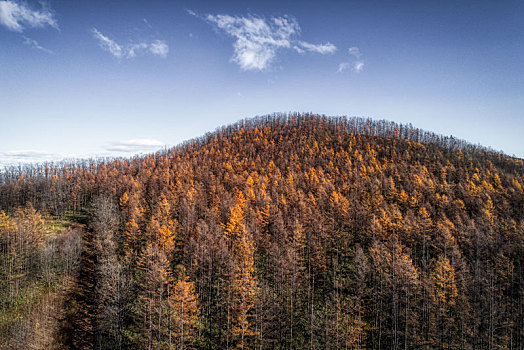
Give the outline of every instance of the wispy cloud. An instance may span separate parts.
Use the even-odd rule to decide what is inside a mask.
[[[137,53],[138,53],[142,52],[148,48],[148,44],[142,43],[138,44],[134,44],[130,45],[127,49],[127,56],[128,58],[132,58],[136,57]]]
[[[350,55],[357,59],[357,60],[351,63],[349,62],[343,62],[339,63],[337,71],[339,73],[341,73],[347,70],[351,67],[351,71],[355,73],[359,73],[363,71],[365,65],[364,61],[360,59],[362,57],[362,53],[358,47],[350,47],[348,50],[349,55]]]
[[[146,18],[143,18],[143,21],[148,28],[150,29],[154,28],[152,26]]]
[[[65,158],[65,156],[59,154],[41,151],[35,150],[14,150],[12,151],[0,152],[0,166],[9,166],[21,164],[38,163],[54,161],[57,161]]]
[[[134,58],[140,54],[149,54],[163,58],[166,58],[169,51],[169,47],[165,41],[159,40],[155,40],[149,43],[146,42],[134,43],[127,45],[123,45],[119,44],[115,41],[102,33],[97,28],[92,28],[91,33],[92,31],[93,36],[98,42],[100,47],[104,50],[108,52],[114,57],[118,59],[127,58]]]
[[[302,41],[299,41],[297,46],[294,47],[297,52],[302,53],[305,51],[313,52],[321,54],[330,54],[334,53],[337,49],[336,46],[328,42],[329,43],[323,44],[317,44],[317,45]]]
[[[194,11],[190,9],[186,9],[186,12],[191,15],[194,16],[198,16],[198,14]]]
[[[169,53],[169,48],[165,41],[157,40],[155,41],[149,45],[149,51],[154,55],[156,55],[164,58],[167,57],[168,51]]]
[[[363,71],[364,67],[364,62],[362,61],[356,61],[353,66],[353,70],[355,73],[359,73]]]
[[[350,47],[348,50],[349,54],[357,58],[360,58],[362,55],[359,48],[357,47]]]
[[[0,172],[3,167],[16,166],[26,164],[33,164],[49,162],[57,162],[70,159],[91,158],[101,159],[114,157],[144,153],[150,153],[161,149],[167,145],[155,139],[133,139],[125,141],[115,142],[103,147],[105,151],[87,154],[67,154],[55,153],[31,149],[4,151],[0,151]]]
[[[349,62],[343,62],[339,64],[337,71],[339,73],[341,73],[348,69],[350,66]]]
[[[165,146],[165,144],[157,140],[153,139],[131,139],[131,140],[116,142],[104,147],[107,151],[116,152],[133,153],[148,152],[155,151]]]
[[[100,47],[104,50],[110,53],[115,57],[117,58],[121,58],[123,53],[123,50],[121,46],[103,34],[95,28],[93,28],[92,31],[94,38],[98,40]]]
[[[295,19],[282,17],[272,18],[269,22],[261,18],[251,16],[247,17],[234,17],[227,15],[206,15],[207,21],[214,23],[217,27],[236,39],[234,46],[234,54],[232,61],[236,62],[243,70],[263,70],[269,67],[276,55],[277,50],[283,48],[290,48],[294,37],[299,33],[300,27]]]
[[[24,44],[29,46],[35,49],[40,50],[47,53],[51,54],[55,53],[53,51],[46,48],[40,45],[36,40],[23,36],[24,42]]]
[[[0,24],[13,31],[22,32],[28,27],[37,28],[49,26],[58,29],[58,25],[53,13],[44,4],[40,10],[36,10],[29,8],[25,3],[8,0],[6,1],[0,1]]]
[[[208,15],[201,17],[235,39],[233,46],[234,54],[231,60],[239,65],[242,70],[258,70],[260,71],[268,69],[275,58],[279,50],[288,49],[293,49],[298,52],[302,53],[306,51],[324,54],[329,53],[333,53],[337,48],[331,43],[317,45],[298,40],[301,30],[298,22],[293,16],[273,17],[267,19],[251,15],[245,16],[215,15],[208,14]],[[186,11],[191,15],[199,17],[201,16],[190,10]]]
[[[16,151],[12,151],[0,152],[0,155],[4,157],[11,158],[23,159],[38,158],[48,158],[53,156],[57,154],[40,151],[32,150],[14,150]]]

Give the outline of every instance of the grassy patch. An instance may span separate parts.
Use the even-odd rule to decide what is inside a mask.
[[[46,217],[45,220],[44,230],[46,234],[50,234],[51,235],[55,234],[59,234],[66,230],[67,229],[72,225],[72,222],[68,220],[58,219],[50,217]]]
[[[90,217],[90,212],[88,208],[82,208],[82,209],[76,212],[71,211],[67,211],[65,214],[65,218],[69,221],[71,222],[75,222],[87,225],[88,222]]]

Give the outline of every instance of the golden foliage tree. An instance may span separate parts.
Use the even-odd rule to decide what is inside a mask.
[[[251,235],[246,231],[244,222],[245,198],[241,191],[237,191],[234,204],[230,210],[230,214],[228,222],[224,226],[224,230],[226,237],[230,242],[231,252],[233,257],[231,275],[232,310],[231,317],[232,323],[231,334],[237,348],[242,349],[246,349],[250,348],[250,343],[257,333],[253,329],[252,319],[258,288],[256,278],[256,270],[254,262],[254,246]]]
[[[172,297],[169,298],[172,311],[172,327],[176,345],[178,349],[192,348],[198,345],[199,336],[201,327],[200,314],[199,297],[195,290],[194,283],[189,280],[184,266],[180,265],[178,268],[178,279],[172,289]]]

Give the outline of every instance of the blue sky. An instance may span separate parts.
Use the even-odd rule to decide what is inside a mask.
[[[524,158],[524,2],[520,1],[228,1],[34,1],[0,0],[0,165],[74,157],[99,156],[126,156],[153,151],[166,145],[171,146],[242,118],[277,112],[299,111],[331,115],[363,116],[412,124],[421,128],[483,144]]]

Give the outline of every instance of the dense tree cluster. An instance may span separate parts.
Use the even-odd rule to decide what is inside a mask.
[[[174,148],[144,157],[9,169],[1,175],[0,208],[9,213],[30,201],[40,211],[89,223],[87,259],[91,309],[86,313],[73,309],[88,337],[69,340],[72,347],[120,348],[293,349],[311,348],[398,349],[521,349],[524,345],[524,161],[451,138],[388,122],[294,114],[262,117],[240,122]]]
[[[0,348],[13,349],[46,348],[53,342],[59,327],[53,318],[63,306],[63,300],[57,290],[67,283],[73,273],[75,263],[81,250],[81,238],[80,231],[74,227],[69,228],[46,225],[44,218],[29,204],[26,208],[17,208],[10,216],[0,210]]]

